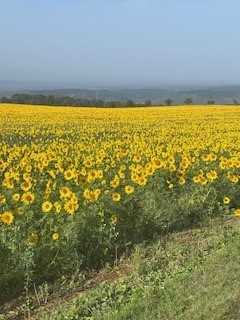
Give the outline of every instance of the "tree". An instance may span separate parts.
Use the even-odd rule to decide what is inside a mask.
[[[169,98],[165,100],[165,104],[169,106],[173,104],[173,100],[170,98]]]
[[[149,99],[150,100],[146,100],[144,104],[146,105],[144,106],[151,106],[152,105],[152,101]]]
[[[184,104],[189,105],[193,103],[193,99],[189,97],[190,98],[186,98],[184,102]]]
[[[125,107],[140,106],[132,100],[123,101],[121,100],[105,101],[100,99],[90,98],[85,98],[68,96],[35,94],[31,94],[19,93],[20,94],[15,94],[10,97],[12,98],[0,98],[0,102],[16,103],[23,104],[43,105],[66,106],[81,106],[102,107],[104,106],[109,107]]]
[[[8,103],[9,101],[10,100],[6,97],[2,97],[1,99],[1,103]]]
[[[129,100],[126,101],[126,106],[134,106],[135,105],[134,101],[133,101],[129,99]]]
[[[213,100],[208,100],[207,104],[210,105],[214,105],[215,103],[215,101]]]

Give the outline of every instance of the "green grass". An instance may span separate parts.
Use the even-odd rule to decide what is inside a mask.
[[[144,292],[145,300],[137,299],[117,310],[111,310],[108,315],[100,317],[103,319],[143,319],[192,319],[214,319],[218,320],[239,319],[240,315],[240,307],[239,303],[240,291],[239,251],[240,247],[238,236],[233,242],[231,238],[228,243],[222,243],[222,247],[216,248],[216,252],[211,253],[204,262],[193,259],[191,264],[186,264],[185,268],[181,270],[171,278],[171,276],[166,278],[162,287],[153,285],[153,288]]]
[[[218,320],[236,320],[240,318],[240,228],[240,222],[234,219],[229,221],[213,220],[206,225],[199,228],[173,234],[163,238],[151,245],[138,247],[127,263],[130,271],[119,279],[112,281],[106,281],[70,299],[57,301],[49,307],[35,313],[35,319],[48,320],[73,320],[77,319],[92,320],[145,320],[168,319],[195,320],[205,319]]]

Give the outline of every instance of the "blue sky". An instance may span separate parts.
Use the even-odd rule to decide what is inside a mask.
[[[1,0],[0,35],[0,80],[13,80],[27,82],[35,81],[70,85],[89,86],[143,86],[207,84],[240,84],[240,0],[95,0]]]

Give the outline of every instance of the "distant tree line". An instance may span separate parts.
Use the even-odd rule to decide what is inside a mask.
[[[133,100],[119,101],[106,101],[99,99],[92,99],[64,96],[45,95],[29,94],[22,93],[18,94],[15,94],[10,97],[3,97],[0,99],[1,103],[12,103],[21,104],[42,105],[65,106],[84,106],[105,107],[127,107],[142,106],[142,104],[137,104]],[[147,100],[144,105],[151,105],[151,100]]]
[[[66,96],[54,95],[33,94],[23,93],[18,93],[8,97],[4,97],[0,98],[1,103],[29,104],[34,105],[42,105],[65,106],[74,106],[78,107],[78,106],[101,107],[110,107],[114,108],[121,107],[130,107],[151,106],[153,102],[149,99],[142,103],[138,103],[132,100],[118,101],[105,101],[101,99],[98,99]],[[159,102],[154,104],[157,106],[164,105],[170,106],[176,104],[173,99],[167,98],[163,103]],[[183,104],[188,105],[194,104],[193,98],[189,97],[183,101]],[[205,104],[214,105],[215,101],[212,99],[206,102]],[[238,105],[240,103],[234,98],[232,104]]]

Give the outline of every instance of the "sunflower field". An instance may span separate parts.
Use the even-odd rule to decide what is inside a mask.
[[[118,258],[135,244],[158,237],[172,230],[186,227],[213,215],[228,214],[240,215],[240,108],[229,106],[192,106],[113,109],[27,106],[1,104],[0,112],[0,286],[6,294],[18,286],[20,291],[28,273],[35,282],[54,278],[78,269],[91,269],[99,267]]]

